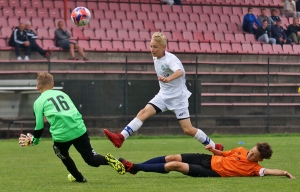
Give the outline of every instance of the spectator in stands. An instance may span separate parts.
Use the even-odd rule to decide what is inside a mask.
[[[165,3],[166,3],[171,6],[174,4],[177,5],[181,5],[181,0],[160,0]]]
[[[300,40],[300,28],[298,18],[293,18],[293,24],[289,25],[287,29],[287,35],[294,43],[298,44]]]
[[[55,30],[55,42],[56,46],[63,48],[61,49],[69,50],[72,57],[68,59],[71,60],[79,60],[79,59],[75,57],[74,48],[78,49],[79,54],[82,56],[84,61],[88,61],[88,59],[86,57],[82,47],[79,45],[73,42],[70,42],[69,39],[71,36],[69,32],[65,29],[64,23],[63,21],[59,21],[58,24],[58,29]]]
[[[264,9],[263,7],[261,10],[261,15],[258,16],[258,19],[262,25],[263,23],[263,21],[266,20],[267,22],[268,28],[271,29],[272,21],[272,19],[271,18],[267,16],[266,11],[265,7]]]
[[[15,53],[17,57],[17,60],[22,60],[21,56],[20,55],[20,48],[23,48],[25,52],[25,55],[24,60],[29,60],[30,53],[31,49],[29,40],[27,35],[25,31],[24,32],[25,27],[24,23],[20,23],[19,26],[14,29],[10,38],[9,42],[9,46],[11,46],[15,48]]]
[[[296,5],[294,1],[292,0],[286,0],[284,4],[284,13],[286,17],[295,17],[299,18],[300,16],[300,12],[297,12],[296,9]]]
[[[263,20],[262,24],[263,23],[262,27],[259,27],[257,30],[256,35],[256,39],[259,41],[263,41],[267,43],[276,44],[276,39],[272,38],[270,38],[271,34],[270,28],[268,26],[268,22],[267,20]]]
[[[275,21],[275,25],[272,26],[272,28],[271,33],[272,37],[276,39],[276,43],[279,44],[283,45],[284,44],[291,44],[291,39],[287,38],[287,37],[283,28],[281,25],[281,20],[280,18]]]
[[[25,24],[25,28],[24,30],[26,33],[28,37],[30,43],[31,49],[31,51],[35,51],[39,52],[39,54],[46,58],[48,58],[49,54],[49,53],[43,50],[36,42],[36,39],[39,37],[33,32],[35,31],[31,30],[31,24],[30,22],[26,22]]]
[[[244,16],[243,24],[242,25],[243,31],[255,34],[256,32],[256,28],[253,27],[254,23],[259,27],[261,27],[261,24],[257,19],[253,13],[253,9],[249,7],[248,9],[248,13]]]
[[[280,19],[280,18],[277,14],[277,9],[272,9],[271,12],[271,18],[270,16],[272,24],[273,25],[275,25],[275,21],[278,19]]]
[[[296,11],[299,12],[300,12],[300,0],[295,0],[296,7]]]

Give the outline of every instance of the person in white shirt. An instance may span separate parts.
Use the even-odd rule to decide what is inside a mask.
[[[123,130],[121,133],[113,133],[106,129],[103,130],[104,134],[117,148],[121,147],[123,143],[126,139],[140,128],[145,120],[154,115],[161,112],[170,111],[174,112],[185,134],[195,137],[200,142],[204,145],[210,145],[219,150],[223,150],[223,144],[215,144],[203,131],[192,126],[188,108],[189,104],[188,99],[191,95],[186,86],[185,70],[180,60],[173,54],[166,51],[167,40],[165,36],[162,32],[155,32],[152,36],[150,46],[153,57],[155,70],[156,71],[160,87],[158,94],[151,100]]]
[[[285,16],[289,17],[293,17],[293,18],[295,17],[300,18],[300,12],[297,12],[296,10],[296,6],[294,1],[292,0],[286,0],[284,4],[284,12]]]

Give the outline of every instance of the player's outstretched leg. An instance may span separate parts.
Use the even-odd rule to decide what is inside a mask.
[[[106,129],[104,129],[103,132],[106,137],[111,141],[116,148],[120,148],[122,145],[124,141],[125,140],[123,135],[119,133],[113,133]]]
[[[135,168],[134,164],[131,162],[122,158],[119,158],[119,161],[124,165],[126,172],[130,172],[129,173],[134,175],[138,172]]]
[[[110,154],[108,153],[105,157],[105,158],[110,166],[114,168],[119,174],[124,175],[125,173],[125,169],[122,163],[117,159]]]
[[[67,177],[70,182],[73,182],[86,183],[87,181],[84,177],[82,181],[77,181],[75,177],[72,176],[74,175],[68,174],[68,177]]]

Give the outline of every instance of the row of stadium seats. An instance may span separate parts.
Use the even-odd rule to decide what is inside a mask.
[[[147,8],[150,10],[134,9],[131,7],[121,6],[124,8],[117,10],[103,7],[100,9],[91,9],[92,17],[95,18],[101,18],[114,19],[118,18],[123,19],[123,15],[125,14],[125,18],[130,19],[144,19],[142,14],[153,13],[157,14],[157,16],[149,15],[147,17],[151,20],[157,20],[155,19],[166,20],[171,19],[175,20],[181,18],[177,15],[183,13],[187,13],[191,20],[195,15],[190,15],[188,14],[195,13],[200,16],[204,17],[205,14],[212,15],[210,14],[221,15],[225,14],[230,15],[235,15],[240,16],[246,14],[248,11],[246,7],[237,7],[213,6],[178,6],[168,7],[170,11],[166,11],[166,9],[162,4],[162,8],[155,8],[151,9],[151,7]],[[6,7],[1,10],[0,8],[0,16],[3,17],[27,17],[58,18],[62,18],[64,13],[63,7],[57,8],[21,8],[23,7],[17,8]],[[253,8],[253,15],[260,15],[260,8]],[[270,15],[270,9],[266,9],[268,15]],[[73,10],[68,7],[68,11],[69,13]],[[180,7],[175,10],[174,11],[175,7]],[[181,15],[185,18],[185,14]],[[195,21],[200,19],[194,19]]]
[[[180,53],[180,52],[193,53],[201,53],[236,54],[285,54],[296,55],[300,54],[300,45],[274,45],[266,44],[234,43],[214,43],[182,42],[175,42],[173,41],[168,43],[167,49],[168,51]],[[150,46],[150,41],[143,41],[139,40],[135,41],[125,41],[115,40],[111,41],[107,40],[78,40],[78,43],[87,51],[119,51],[123,52],[132,51],[150,52],[149,44]],[[53,40],[45,39],[43,40],[37,40],[38,44],[45,49],[61,50],[55,46]],[[1,50],[12,50],[11,47],[0,47]],[[4,43],[4,39],[0,39],[0,45]]]
[[[265,1],[257,0],[188,0],[182,1],[183,4],[204,5],[220,5],[220,4],[224,5],[245,6],[255,6],[276,7],[283,7],[282,0],[263,0]],[[121,9],[120,7],[123,7],[123,2],[130,2],[135,4],[140,3],[140,8],[150,3],[154,6],[158,5],[161,6],[165,6],[158,0],[152,0],[151,2],[148,0],[109,0],[101,1],[96,2],[90,1],[68,1],[68,6],[71,7],[83,6],[92,9],[100,9],[107,5],[110,10],[114,10]],[[52,1],[52,0],[13,0],[9,1],[1,0],[0,3],[0,7],[20,7],[51,8],[60,8],[64,6],[64,2],[56,0]],[[118,2],[122,3],[122,6],[120,6]],[[176,7],[181,7],[179,6],[173,6]]]
[[[252,34],[235,33],[227,33],[219,32],[211,33],[213,32],[189,31],[163,31],[169,41],[197,42],[219,42],[242,43],[261,43],[256,40]],[[121,29],[117,30],[113,29],[104,30],[106,29],[99,29],[94,30],[90,29],[85,29],[83,30],[78,28],[71,31],[71,40],[78,40],[76,39],[85,40],[92,40],[96,39],[100,40],[150,40],[152,35],[155,31],[136,30],[132,29],[131,30]],[[51,28],[48,30],[44,28],[38,28],[37,32],[39,39],[54,39],[54,34],[55,28]],[[7,39],[11,36],[12,30],[11,28],[6,28],[2,27],[0,31],[0,38]]]

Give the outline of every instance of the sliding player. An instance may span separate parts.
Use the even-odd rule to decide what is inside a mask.
[[[98,167],[101,165],[110,165],[120,174],[125,174],[124,165],[110,154],[107,154],[105,157],[95,152],[90,143],[90,140],[86,131],[86,127],[79,112],[68,95],[61,91],[56,90],[52,90],[54,85],[53,76],[48,73],[39,73],[37,79],[37,89],[41,94],[35,102],[33,106],[36,120],[36,126],[32,136],[29,132],[27,135],[21,134],[19,141],[20,146],[30,146],[39,144],[40,138],[43,132],[44,124],[44,116],[50,125],[50,130],[54,143],[53,148],[55,153],[61,160],[69,172],[68,179],[73,182],[88,182],[79,171],[69,154],[69,148],[73,145],[87,164],[94,167]]]
[[[139,171],[162,173],[168,173],[172,171],[179,172],[192,177],[230,177],[253,176],[265,176],[269,175],[280,176],[285,176],[292,179],[296,178],[288,172],[281,170],[264,168],[258,164],[258,161],[263,161],[263,159],[270,159],[273,152],[270,145],[267,143],[258,143],[249,151],[242,147],[235,148],[229,151],[221,151],[213,149],[211,145],[207,145],[206,149],[212,152],[215,155],[199,154],[198,153],[192,154],[183,154],[163,156],[154,158],[140,164],[134,164],[122,158],[119,159],[125,167],[126,171],[135,174]]]
[[[121,147],[125,139],[126,139],[140,128],[145,120],[158,113],[169,110],[174,112],[178,121],[182,128],[185,134],[195,137],[200,142],[204,145],[210,144],[213,148],[223,150],[222,144],[215,144],[203,131],[192,126],[188,108],[189,104],[188,99],[191,95],[186,86],[185,70],[180,60],[173,54],[166,51],[167,40],[164,34],[160,32],[155,32],[152,37],[151,44],[150,42],[152,56],[153,55],[155,71],[156,71],[160,87],[160,91],[137,115],[123,130],[121,133],[113,133],[106,129],[104,129],[104,134],[113,144],[117,148]]]

